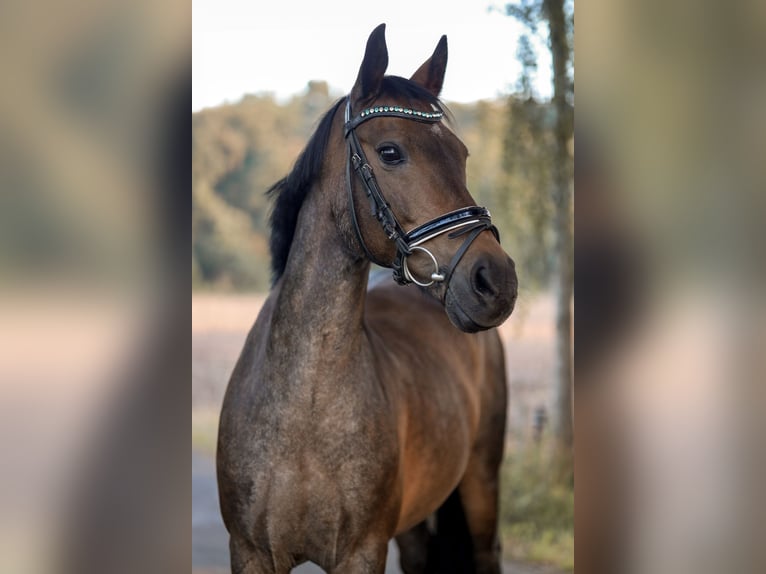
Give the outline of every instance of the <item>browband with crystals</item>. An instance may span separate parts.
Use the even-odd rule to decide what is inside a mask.
[[[368,119],[375,117],[398,117],[423,122],[434,123],[440,121],[445,114],[439,110],[426,112],[398,106],[376,106],[364,110],[352,120],[347,116],[345,119],[345,130],[346,134]]]

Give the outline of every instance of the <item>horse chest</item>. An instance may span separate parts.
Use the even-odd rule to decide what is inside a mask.
[[[381,493],[395,493],[395,475],[389,470],[396,465],[395,438],[384,432],[375,432],[365,424],[326,416],[315,419],[305,415],[300,421],[280,425],[268,438],[268,442],[253,461],[253,487],[249,494],[250,514],[254,519],[252,531],[268,532],[269,545],[273,551],[296,556],[320,556],[329,549],[336,548],[339,540],[347,542],[367,531],[367,524],[389,514],[394,520],[396,510],[391,504],[394,497],[381,497]]]
[[[304,380],[293,379],[290,386],[274,388],[273,381],[263,381],[262,385],[272,384],[257,399],[249,434],[252,438],[254,449],[250,471],[256,475],[261,492],[267,492],[271,501],[279,500],[279,506],[292,508],[294,512],[312,512],[331,503],[341,506],[365,489],[375,488],[375,477],[391,474],[382,471],[396,462],[397,437],[395,419],[383,415],[375,393],[363,392],[359,379],[355,381],[357,391],[346,384],[353,381],[349,378],[340,379],[328,376],[321,380],[311,378],[309,372]]]

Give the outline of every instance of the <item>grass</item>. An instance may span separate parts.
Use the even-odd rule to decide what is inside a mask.
[[[573,571],[574,565],[574,490],[572,480],[571,465],[566,466],[554,454],[554,450],[550,445],[543,444],[515,451],[507,455],[502,468],[500,527],[505,555],[518,560],[551,564],[563,570]]]

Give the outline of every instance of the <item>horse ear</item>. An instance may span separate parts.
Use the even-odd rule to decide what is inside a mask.
[[[388,55],[385,37],[385,24],[380,24],[369,36],[363,61],[355,84],[351,92],[352,102],[367,102],[373,100],[379,92],[382,80],[388,65]]]
[[[447,47],[447,38],[444,34],[439,41],[434,52],[430,58],[423,63],[410,79],[424,87],[435,96],[438,97],[442,89],[446,70],[448,50]]]

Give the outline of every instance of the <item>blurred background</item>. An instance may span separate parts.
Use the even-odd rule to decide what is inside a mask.
[[[504,247],[517,263],[522,291],[515,312],[501,329],[507,353],[510,400],[507,458],[503,469],[502,534],[508,572],[560,572],[574,568],[571,381],[573,78],[573,4],[569,2],[520,2],[512,4],[465,1],[444,6],[442,2],[390,3],[383,9],[340,0],[300,6],[282,2],[256,8],[247,2],[195,2],[193,31],[192,198],[192,429],[194,506],[193,551],[195,572],[225,571],[228,559],[227,538],[218,516],[213,469],[218,415],[227,381],[270,284],[268,241],[271,203],[264,191],[288,172],[324,112],[353,86],[370,31],[385,21],[390,74],[408,77],[429,57],[442,33],[449,38],[449,61],[442,97],[454,116],[454,127],[469,149],[468,186],[478,204],[489,207],[500,232]],[[554,82],[554,61],[558,63],[558,83]],[[390,572],[398,571],[391,556]]]
[[[188,419],[188,271],[175,263],[188,248],[188,143],[191,136],[187,113],[190,87],[190,9],[182,3],[117,2],[107,4],[87,1],[56,3],[8,1],[0,19],[0,61],[4,76],[0,107],[0,572],[117,572],[188,571],[190,550],[188,456],[174,445]]]
[[[764,216],[766,207],[763,146],[766,136],[766,78],[760,54],[766,34],[766,11],[762,2],[713,3],[680,1],[628,3],[595,0],[577,5],[578,104],[575,185],[577,192],[575,265],[577,316],[575,415],[577,568],[585,572],[711,573],[766,571],[764,556],[764,387]]]
[[[21,2],[13,0],[3,4],[0,20],[0,67],[4,71],[0,100],[0,572],[181,572],[190,567],[190,487],[188,483],[189,333],[188,268],[177,264],[189,250],[189,99],[191,79],[190,10],[185,2]]]

